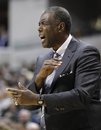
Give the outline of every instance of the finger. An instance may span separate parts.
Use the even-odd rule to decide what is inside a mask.
[[[20,98],[22,94],[20,93],[16,95],[13,94],[12,97],[15,98]]]
[[[22,90],[25,90],[27,88],[23,87],[25,86],[20,83],[22,82],[18,82],[18,88]]]
[[[61,65],[63,63],[60,61],[58,62],[54,62],[53,61],[52,66],[56,67],[54,66],[58,66],[57,67]]]
[[[17,89],[11,88],[6,88],[7,94],[9,94],[14,95],[12,94],[17,95],[18,94]]]
[[[58,60],[54,60],[56,59],[52,60],[51,62],[45,62],[44,66],[45,65],[52,66],[56,66],[54,65],[58,66],[62,64],[62,61]]]
[[[52,58],[57,61],[62,61],[62,59],[60,58]]]
[[[11,88],[6,88],[7,93]]]

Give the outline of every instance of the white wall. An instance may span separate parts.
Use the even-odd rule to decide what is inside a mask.
[[[10,0],[9,7],[9,30],[10,42],[11,46],[17,47],[21,46],[20,47],[27,45],[25,46],[29,45],[29,46],[33,44],[33,45],[37,43],[38,41],[39,43],[38,30],[37,32],[38,26],[38,22],[43,10],[47,7],[47,0]]]
[[[38,23],[40,16],[47,6],[47,0],[10,0],[9,7],[9,33],[10,43],[10,47],[5,49],[4,48],[0,48],[0,64],[3,62],[9,62],[12,67],[16,67],[21,65],[23,61],[24,62],[33,62],[36,60],[37,56],[47,52],[47,49],[42,49],[40,40],[38,36],[37,27],[38,27]],[[101,35],[97,35],[99,36],[95,36],[80,38],[83,40],[92,44],[97,47],[100,51],[101,53]]]
[[[40,40],[38,36],[38,30],[37,32],[39,19],[43,11],[46,9],[47,5],[47,0],[9,0],[9,14],[8,12],[9,18],[9,40],[10,46],[7,50],[6,48],[6,54],[1,58],[0,56],[0,58],[2,61],[6,61],[8,60],[10,62],[11,66],[18,66],[23,62],[31,62],[35,60],[38,55],[45,52],[45,51],[46,50],[42,49]],[[3,48],[3,52],[5,51]],[[6,57],[7,55],[7,59]],[[3,60],[4,59],[6,60]]]

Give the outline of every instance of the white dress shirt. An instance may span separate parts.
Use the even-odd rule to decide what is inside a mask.
[[[65,51],[69,44],[72,38],[71,34],[69,34],[68,38],[66,40],[58,49],[55,53],[59,54],[59,59],[62,59],[63,55],[64,55]],[[46,88],[51,85],[52,82],[56,71],[55,69],[46,79],[45,82]],[[54,55],[55,55],[55,54],[54,53]],[[54,57],[54,56],[53,55],[53,57]]]
[[[59,58],[63,59],[62,58],[64,54],[65,52],[65,51],[69,44],[72,38],[71,33],[68,38],[66,40],[62,45],[61,47],[60,45],[60,47],[55,53],[59,54]],[[49,90],[50,87],[54,77],[56,70],[56,69],[46,78],[45,82],[46,88],[45,89],[46,91]],[[46,127],[44,117],[44,105],[42,105],[42,109],[41,122],[41,127],[42,125],[43,130],[46,130]],[[53,58],[55,55],[54,53],[54,55]],[[54,50],[53,49],[53,51],[54,51]],[[41,90],[42,90],[42,89],[41,88]],[[41,94],[41,91],[40,92]]]

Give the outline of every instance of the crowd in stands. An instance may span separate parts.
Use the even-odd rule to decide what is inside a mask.
[[[23,106],[15,106],[11,98],[7,95],[6,90],[7,87],[16,87],[18,82],[20,81],[21,83],[25,85],[29,83],[29,82],[33,76],[34,66],[34,64],[30,65],[26,65],[24,64],[21,68],[17,69],[12,68],[8,65],[10,64],[2,64],[4,65],[0,65],[0,130],[40,130],[40,109],[38,110],[30,110],[27,108]]]
[[[7,47],[8,45],[8,33],[6,28],[5,25],[0,25],[0,47]]]

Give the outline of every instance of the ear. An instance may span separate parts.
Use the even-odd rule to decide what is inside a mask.
[[[58,32],[63,32],[65,29],[65,23],[64,22],[60,22],[58,26]]]

